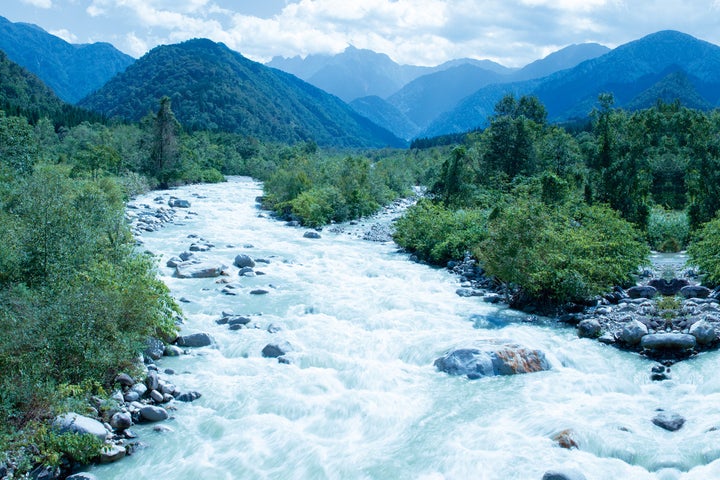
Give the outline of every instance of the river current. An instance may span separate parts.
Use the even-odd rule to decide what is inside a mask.
[[[477,298],[456,296],[459,279],[446,271],[414,263],[392,243],[367,242],[345,232],[322,231],[320,239],[303,238],[304,229],[288,227],[261,214],[254,199],[263,192],[259,183],[238,176],[223,184],[187,186],[169,192],[193,204],[173,222],[140,238],[145,248],[159,256],[160,274],[184,309],[183,333],[209,332],[216,341],[213,347],[192,350],[189,355],[159,360],[160,372],[171,367],[177,374],[161,375],[184,391],[199,391],[204,396],[192,403],[177,403],[165,431],[155,431],[153,424],[133,427],[145,446],[123,461],[91,469],[99,479],[229,479],[443,479],[541,479],[546,470],[578,470],[588,479],[720,479],[720,379],[717,353],[707,353],[673,366],[670,381],[650,381],[651,360],[576,336],[574,329],[515,313]],[[552,367],[546,372],[471,380],[438,372],[432,362],[449,350],[485,341],[512,341],[544,352]],[[188,236],[196,234],[216,246],[202,256],[231,265],[237,253],[270,261],[255,268],[266,274],[250,278],[238,277],[238,268],[230,267],[230,279],[241,286],[233,296],[224,294],[217,279],[179,279],[164,263],[197,240]],[[680,431],[668,432],[651,423],[659,408],[687,419]],[[288,365],[260,355],[265,344],[286,340],[292,347]],[[251,327],[233,331],[216,323],[224,311],[252,317]],[[567,430],[579,448],[561,448],[553,438]],[[133,202],[152,204],[157,191]],[[267,295],[250,295],[251,289],[267,289]]]

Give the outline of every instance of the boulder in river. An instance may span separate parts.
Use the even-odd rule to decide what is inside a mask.
[[[233,263],[237,267],[241,269],[245,267],[253,268],[256,266],[256,262],[249,256],[245,254],[238,254],[235,258]]]
[[[711,291],[709,288],[699,285],[689,285],[680,289],[680,293],[683,297],[688,298],[706,298],[710,295]]]
[[[541,480],[586,480],[586,477],[579,471],[570,467],[569,469],[555,470],[550,470],[546,471]]]
[[[634,286],[626,290],[627,295],[632,299],[643,298],[649,299],[654,297],[658,292],[657,288],[647,285],[641,285],[639,286]]]
[[[668,431],[674,432],[680,429],[684,425],[685,421],[683,417],[676,413],[669,412],[663,411],[659,411],[659,413],[652,419],[652,423]]]
[[[288,342],[284,341],[283,342],[273,343],[267,344],[263,349],[261,353],[263,357],[270,358],[277,358],[282,356],[291,351],[292,351],[292,346]]]
[[[600,324],[597,319],[592,318],[590,319],[585,319],[579,322],[577,326],[577,333],[580,338],[598,338],[601,334],[602,329]]]
[[[654,353],[681,353],[693,349],[696,345],[697,341],[693,335],[680,333],[670,332],[672,333],[661,333],[649,334],[642,337],[641,344],[642,348]]]
[[[169,416],[168,412],[164,408],[157,406],[147,405],[139,409],[140,420],[148,422],[153,422],[166,420]]]
[[[624,325],[618,336],[618,340],[626,345],[631,346],[639,344],[644,336],[648,335],[648,329],[646,325],[635,319],[633,319]]]
[[[321,236],[318,232],[312,231],[306,231],[303,235],[304,238],[313,239],[319,239],[322,237]]]
[[[186,261],[176,266],[175,276],[179,278],[212,278],[220,276],[229,268],[224,264],[212,262],[193,260],[195,261]]]
[[[694,336],[698,344],[703,345],[710,345],[718,339],[717,334],[714,327],[711,323],[706,320],[700,320],[692,325],[689,330],[690,335]]]
[[[689,283],[687,279],[674,278],[671,280],[667,280],[663,278],[656,278],[649,281],[648,284],[650,286],[656,288],[659,293],[664,296],[671,296],[675,295],[680,292],[682,288],[688,285]]]
[[[175,197],[171,197],[168,202],[168,206],[172,208],[190,208],[191,204],[188,200],[180,199]]]
[[[489,345],[482,348],[463,348],[450,351],[446,355],[435,360],[434,365],[441,371],[453,375],[465,375],[472,380],[486,376],[507,375],[544,371],[550,368],[543,352],[527,348],[523,346],[512,344],[503,345]]]
[[[212,337],[208,333],[200,332],[191,334],[179,336],[175,342],[178,346],[185,347],[203,347],[212,345],[214,343]]]

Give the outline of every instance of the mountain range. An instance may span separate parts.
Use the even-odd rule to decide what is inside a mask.
[[[12,23],[0,16],[0,49],[7,54],[2,63],[16,62],[37,75],[62,99],[105,115],[137,120],[156,108],[161,97],[167,95],[179,120],[186,128],[233,131],[268,141],[293,142],[313,140],[320,145],[343,147],[403,146],[408,139],[463,132],[485,126],[497,102],[506,94],[537,96],[547,109],[550,122],[563,122],[586,118],[596,105],[599,93],[613,92],[616,106],[632,110],[651,106],[659,100],[676,101],[693,108],[708,109],[720,106],[720,50],[718,46],[675,31],[661,31],[610,50],[598,44],[572,45],[517,70],[485,60],[457,59],[432,68],[397,64],[385,55],[352,47],[337,55],[311,55],[286,59],[277,57],[265,65],[250,60],[222,45],[203,38],[155,48],[137,61],[106,44],[72,45],[33,25]],[[12,92],[13,86],[0,76],[0,91]],[[3,109],[14,108],[4,98]]]
[[[4,51],[10,59],[40,77],[62,99],[70,103],[74,103],[105,84],[108,80],[134,62],[133,58],[119,51],[109,43],[71,44],[35,25],[24,23],[14,23],[0,16],[0,50]]]

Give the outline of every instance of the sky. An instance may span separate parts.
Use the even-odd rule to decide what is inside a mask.
[[[285,57],[340,53],[349,45],[387,54],[398,63],[431,66],[452,59],[467,57],[492,60],[509,67],[520,67],[571,44],[596,42],[612,48],[660,30],[677,30],[720,45],[720,0],[1,0],[0,15],[14,22],[32,23],[72,43],[108,42],[136,59],[157,45],[177,43],[192,38],[210,38],[256,61],[265,62],[276,56]]]

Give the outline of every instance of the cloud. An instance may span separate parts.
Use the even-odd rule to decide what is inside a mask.
[[[52,0],[22,0],[22,2],[39,8],[50,9],[53,5]]]
[[[78,43],[78,37],[66,29],[56,30],[50,31],[48,32],[64,40],[69,43]]]

